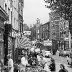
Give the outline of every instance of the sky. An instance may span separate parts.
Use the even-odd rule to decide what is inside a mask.
[[[40,23],[42,23],[42,24],[49,21],[49,14],[50,10],[49,9],[45,7],[45,3],[44,0],[24,0],[24,10],[23,15],[24,23],[25,23],[30,26],[30,24],[35,24],[36,23],[36,19],[39,18],[40,19]]]

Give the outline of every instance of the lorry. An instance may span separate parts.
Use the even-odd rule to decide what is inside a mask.
[[[44,50],[49,51],[54,55],[55,55],[58,48],[58,44],[56,40],[45,40],[43,43],[42,47],[41,45],[41,50]]]

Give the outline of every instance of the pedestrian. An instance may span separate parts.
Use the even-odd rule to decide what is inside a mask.
[[[26,68],[26,67],[28,64],[27,58],[25,54],[24,54],[21,59],[20,68],[20,72],[23,71],[25,72]]]
[[[60,68],[62,68],[58,71],[61,72],[68,72],[68,70],[64,68],[66,67],[62,64],[60,64]]]
[[[55,72],[56,70],[55,61],[52,57],[51,60],[51,64],[50,62],[49,68],[51,72]]]
[[[11,54],[10,54],[6,57],[8,57],[8,72],[14,72],[13,61],[13,59],[11,59]]]

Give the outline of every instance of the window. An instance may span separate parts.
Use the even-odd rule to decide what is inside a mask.
[[[10,14],[10,9],[8,7],[8,14]]]
[[[5,10],[7,13],[7,5],[5,3]]]

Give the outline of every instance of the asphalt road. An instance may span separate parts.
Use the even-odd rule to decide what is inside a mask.
[[[69,71],[67,72],[72,72],[72,68],[67,64],[67,60],[66,57],[62,57],[58,55],[58,53],[55,55],[53,55],[54,60],[55,58],[56,68],[56,72],[59,72],[60,68],[60,64],[64,64],[65,68]]]

